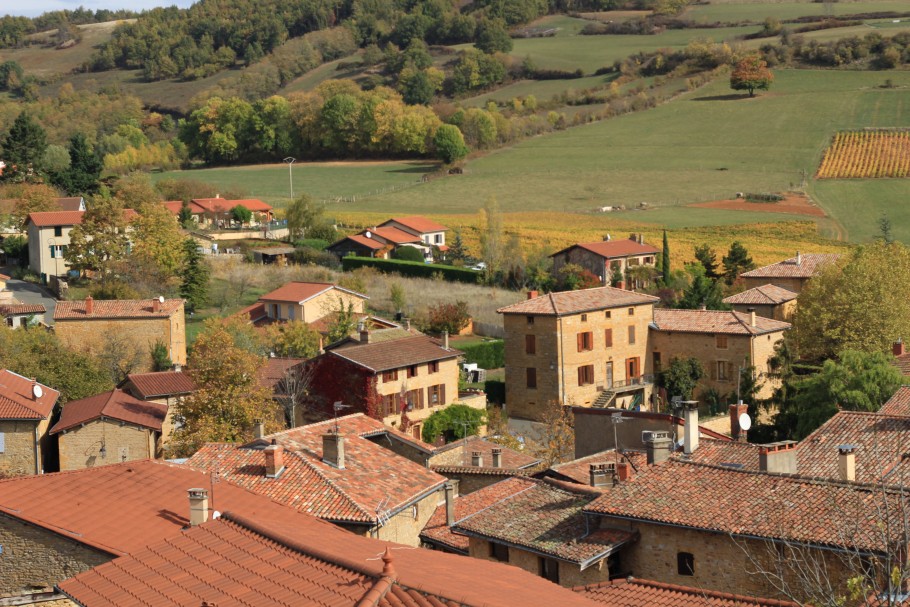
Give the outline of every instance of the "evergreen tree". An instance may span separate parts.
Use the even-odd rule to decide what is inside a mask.
[[[705,270],[701,264],[693,263],[686,266],[687,271],[690,275],[690,284],[685,290],[682,297],[677,303],[678,307],[684,309],[698,309],[703,306],[707,309],[720,310],[729,308],[722,302],[723,296],[719,284],[706,276]]]
[[[28,112],[24,110],[18,115],[2,145],[2,157],[7,166],[3,173],[3,179],[25,179],[33,172],[41,172],[41,162],[47,148],[47,141],[46,134],[43,128],[29,116]]]
[[[103,161],[89,145],[85,135],[78,133],[71,138],[69,147],[70,167],[55,176],[52,181],[72,195],[87,195],[97,193],[99,186],[99,179],[103,166]]]
[[[187,238],[183,244],[185,259],[184,267],[182,273],[182,282],[180,288],[180,294],[186,301],[186,307],[188,311],[194,311],[205,305],[208,295],[210,269],[199,250],[197,244],[193,238]]]
[[[453,242],[451,244],[447,253],[447,257],[452,261],[465,261],[467,257],[462,237],[460,231],[456,230],[454,234]]]
[[[712,280],[718,279],[721,275],[717,272],[718,266],[716,256],[716,252],[706,244],[695,247],[695,256],[698,261],[705,269],[705,275]]]
[[[188,201],[184,200],[179,213],[178,218],[179,224],[185,228],[191,227],[193,222],[192,219],[193,216]]]
[[[753,269],[755,266],[745,247],[737,241],[734,241],[731,246],[727,254],[722,259],[726,284],[732,285],[740,273]]]
[[[670,252],[666,230],[663,231],[663,241],[662,266],[661,264],[663,284],[669,284],[671,277],[671,273]]]

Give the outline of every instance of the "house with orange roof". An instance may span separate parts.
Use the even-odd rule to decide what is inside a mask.
[[[364,314],[365,303],[369,298],[367,296],[331,283],[323,283],[292,281],[260,297],[257,304],[262,306],[260,323],[299,321],[312,324],[343,309],[350,310],[355,314]]]
[[[23,327],[27,328],[31,323],[36,322],[43,323],[45,319],[46,309],[43,304],[32,304],[9,303],[5,304],[0,304],[0,322],[8,327],[13,329]]]
[[[200,226],[213,225],[221,227],[229,227],[233,221],[231,210],[238,206],[243,207],[251,211],[253,217],[251,224],[255,225],[269,222],[272,218],[272,207],[263,201],[256,199],[225,199],[217,196],[213,198],[200,198],[191,200],[191,210],[201,209],[202,213],[193,212],[195,218],[198,214]]]
[[[647,281],[629,274],[635,267],[655,267],[659,250],[653,246],[645,243],[641,234],[633,234],[627,239],[613,240],[608,234],[603,241],[575,244],[551,255],[553,262],[553,274],[558,276],[561,269],[568,264],[578,265],[598,277],[604,286],[611,286],[614,272],[619,271],[629,282],[628,286],[636,288],[646,286]]]
[[[461,439],[436,447],[428,462],[432,470],[457,482],[459,494],[464,495],[477,491],[511,476],[530,476],[541,463],[540,459],[526,452],[512,449],[475,435]]]
[[[776,320],[787,321],[791,318],[796,308],[798,294],[772,284],[761,285],[723,299],[723,303],[732,307],[734,311],[745,313],[755,312],[760,316]]]
[[[665,583],[641,579],[630,576],[578,587],[573,590],[599,604],[611,607],[652,607],[656,605],[671,605],[675,607],[799,607],[796,602],[706,590],[699,587]]]
[[[444,252],[449,249],[445,244],[446,227],[431,220],[417,216],[390,219],[379,225],[344,238],[330,245],[326,250],[341,258],[351,255],[384,259],[388,259],[392,251],[400,247],[413,247],[423,252],[425,260],[432,261],[434,247]]]
[[[182,401],[196,391],[197,387],[190,375],[183,372],[181,365],[175,365],[175,370],[169,371],[138,373],[130,373],[118,387],[139,400],[167,406],[167,413],[161,429],[161,443],[166,446],[175,428],[174,414]]]
[[[95,300],[89,296],[84,300],[58,302],[54,314],[55,332],[63,344],[71,349],[95,355],[115,345],[124,353],[124,362],[130,363],[134,372],[152,371],[151,349],[158,343],[164,344],[172,364],[186,365],[186,345],[184,303],[182,299],[123,300]]]
[[[162,429],[169,410],[167,405],[140,400],[119,389],[66,403],[63,408],[59,420],[50,430],[50,435],[58,435],[59,469],[65,471],[93,467],[109,463],[116,463],[161,457],[163,453]]]
[[[773,264],[742,273],[740,277],[743,281],[746,288],[750,289],[768,284],[776,286],[798,294],[803,290],[808,282],[826,265],[837,263],[842,256],[838,254],[805,254],[797,252],[796,256]]]
[[[380,228],[390,227],[418,236],[425,245],[437,247],[444,251],[447,250],[445,234],[449,229],[445,226],[421,216],[409,216],[390,219],[376,227]]]
[[[298,510],[336,524],[357,534],[417,546],[418,534],[444,497],[445,478],[366,437],[356,420],[341,419],[311,424],[259,438],[246,445],[224,444],[207,444],[186,461],[187,466],[211,473]]]
[[[41,474],[46,468],[51,452],[48,435],[50,423],[60,392],[9,370],[0,370],[0,476]]]

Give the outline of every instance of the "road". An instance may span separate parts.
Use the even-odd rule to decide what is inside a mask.
[[[21,303],[28,304],[44,304],[46,311],[45,322],[49,325],[53,324],[54,313],[56,302],[47,290],[42,286],[24,281],[11,278],[6,284],[8,289],[13,292],[13,297]],[[13,267],[0,267],[0,273],[10,276],[12,275]]]

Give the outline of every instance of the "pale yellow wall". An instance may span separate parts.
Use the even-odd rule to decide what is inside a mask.
[[[799,294],[811,278],[763,277],[742,277],[744,285],[746,290],[770,284],[783,288],[795,293]]]
[[[122,425],[118,422],[96,420],[87,424],[59,434],[59,454],[61,471],[74,470],[127,461],[152,458],[156,456],[157,433],[148,429],[134,426]],[[102,458],[100,452],[102,442],[106,447],[106,457]],[[126,450],[124,460],[121,453],[122,449]]]
[[[436,411],[440,410],[458,400],[458,380],[459,376],[458,359],[452,359],[439,361],[439,371],[435,373],[429,373],[429,365],[425,363],[417,366],[417,376],[407,378],[406,368],[398,369],[398,379],[388,382],[383,382],[381,373],[377,375],[376,388],[380,396],[400,394],[403,386],[408,391],[418,389],[423,390],[424,396],[424,408],[415,407],[413,411],[408,412],[408,418],[413,422],[420,422]],[[445,385],[444,399],[437,405],[431,407],[427,388],[440,384]],[[401,414],[394,414],[383,418],[384,424],[396,427],[401,424]]]
[[[375,535],[379,539],[415,547],[421,544],[419,535],[438,506],[445,503],[444,490],[441,488],[415,503],[416,509],[416,518],[414,507],[408,507],[389,519],[388,523],[382,526]]]
[[[70,233],[73,226],[62,226],[62,236],[54,236],[54,226],[40,228],[29,222],[28,229],[29,257],[29,268],[37,274],[64,275],[71,268],[65,258],[51,259],[49,239],[53,239],[55,246],[68,246],[70,242]]]
[[[14,475],[31,475],[36,473],[35,459],[36,455],[35,436],[36,422],[21,420],[16,421],[8,420],[0,420],[0,431],[5,437],[5,445],[4,450],[0,455],[0,472],[5,472]],[[45,433],[47,424],[45,420],[44,425]]]
[[[757,315],[771,319],[788,322],[791,320],[796,308],[797,300],[790,301],[776,305],[735,304],[733,306],[734,311],[746,313],[753,309]]]
[[[340,310],[340,300],[346,309],[349,305],[353,305],[353,311],[356,313],[364,313],[364,299],[336,289],[332,289],[317,296],[305,302],[301,310],[297,310],[302,314],[299,319],[309,323],[317,321],[327,315]]]

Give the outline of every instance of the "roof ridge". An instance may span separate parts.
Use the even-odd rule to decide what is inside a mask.
[[[573,591],[580,592],[607,587],[617,587],[623,584],[633,584],[653,587],[654,588],[674,591],[682,593],[695,594],[703,596],[736,601],[771,607],[796,607],[795,603],[778,599],[764,598],[725,592],[709,589],[692,587],[646,579],[637,578],[630,576],[607,581],[593,583],[572,588]]]
[[[533,478],[511,477],[521,481],[527,481],[531,484],[516,492],[505,496],[489,504],[483,508],[471,514],[454,521],[450,528],[456,526],[460,523],[480,514],[505,501],[511,498],[521,494],[539,485],[542,481]],[[489,486],[490,487],[500,483],[508,482],[509,478]]]
[[[342,488],[320,470],[310,458],[304,457],[297,449],[288,451],[294,456],[301,460],[305,466],[312,470],[318,476],[330,487],[345,499],[371,523],[377,522],[378,517],[370,513],[358,503]]]
[[[739,323],[745,328],[750,335],[754,335],[758,332],[752,329],[758,329],[757,325],[754,328],[751,324],[751,317],[748,323],[740,317],[745,314],[734,311],[731,311],[734,316]]]

